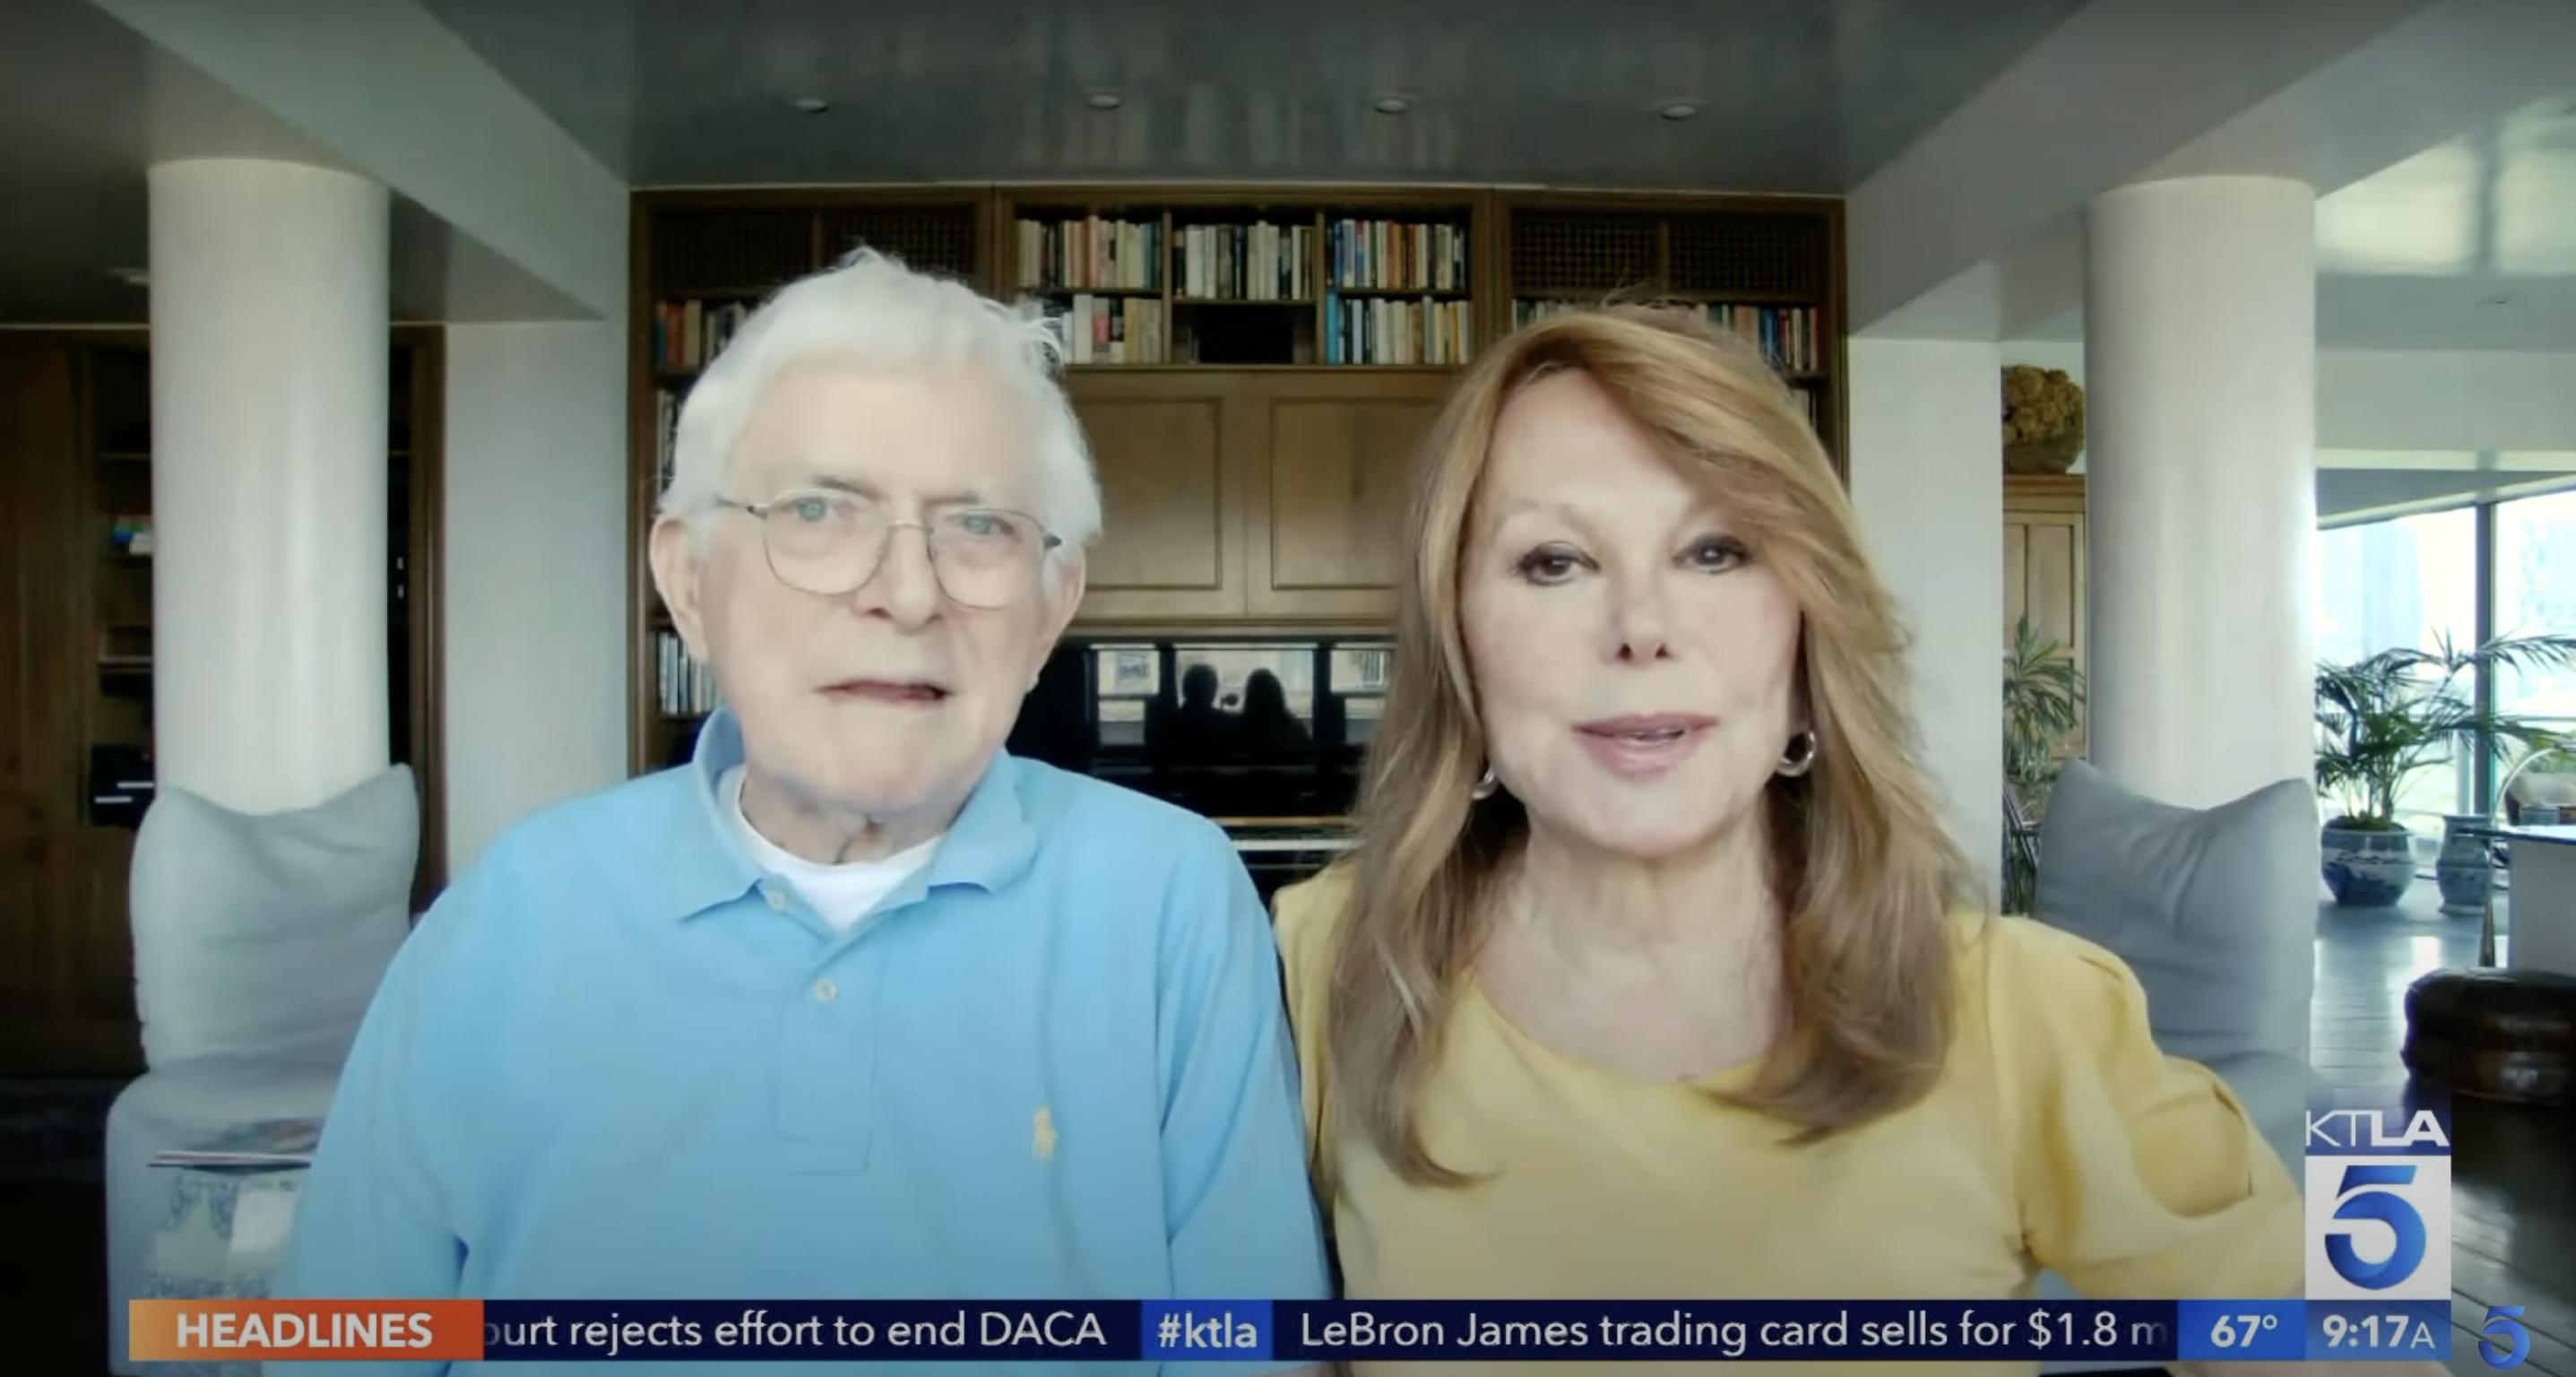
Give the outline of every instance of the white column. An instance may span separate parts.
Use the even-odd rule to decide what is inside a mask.
[[[2092,650],[2089,733],[2093,761],[2131,788],[2171,803],[2204,808],[2284,777],[2309,778],[2312,768],[2313,611],[2309,550],[2314,538],[2315,328],[2314,192],[2302,183],[2272,178],[2210,176],[2133,185],[2096,197],[2086,213],[2085,311],[2088,394],[2088,529]]]
[[[276,161],[212,159],[160,163],[149,170],[153,426],[155,744],[158,779],[247,812],[309,807],[369,777],[388,765],[387,557],[388,199],[383,186],[346,173]]]
[[[1998,346],[1992,342],[1860,338],[1849,340],[1850,495],[1880,575],[1894,591],[1912,636],[1911,688],[1928,771],[1942,796],[1954,840],[1985,879],[1989,900],[1998,896],[2003,776],[2001,719],[2002,475]]]

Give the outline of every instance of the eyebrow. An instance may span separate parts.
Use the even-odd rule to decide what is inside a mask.
[[[1512,501],[1496,509],[1491,516],[1488,528],[1498,530],[1517,518],[1525,516],[1555,516],[1591,534],[1597,531],[1591,515],[1573,503],[1562,500],[1536,500],[1523,498]],[[1710,500],[1703,498],[1692,506],[1683,524],[1705,523],[1714,527],[1721,533],[1733,535],[1740,531],[1740,525]]]
[[[1518,516],[1531,514],[1560,516],[1579,523],[1584,515],[1578,508],[1564,501],[1539,501],[1528,499],[1516,499],[1495,510],[1492,516],[1496,525]]]
[[[847,493],[877,502],[885,500],[882,491],[866,483],[828,474],[808,474],[800,486]],[[969,488],[931,494],[922,500],[924,508],[955,506],[995,506],[978,490]]]

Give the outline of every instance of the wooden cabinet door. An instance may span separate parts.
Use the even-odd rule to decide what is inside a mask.
[[[1243,527],[1247,414],[1236,377],[1161,373],[1143,374],[1077,373],[1068,388],[1091,447],[1103,494],[1104,527],[1087,560],[1087,590],[1078,618],[1086,623],[1238,616],[1245,610]]]
[[[0,684],[0,861],[0,1058],[0,1074],[126,1074],[141,1067],[125,889],[134,833],[90,824],[86,806],[89,700],[97,663],[87,608],[106,525],[90,518],[77,407],[76,361],[73,348],[33,336],[0,342]]]
[[[1396,582],[1412,542],[1406,524],[1416,449],[1432,426],[1452,377],[1448,373],[1298,374],[1260,379],[1254,387],[1257,438],[1248,524],[1248,608],[1256,616],[1380,621],[1394,613]]]
[[[2007,645],[2020,618],[2027,615],[2035,632],[2067,647],[2080,674],[2089,671],[2089,639],[2087,633],[2084,481],[2080,476],[2006,477],[2004,524],[2004,631]],[[2061,746],[2062,753],[2079,757],[2086,751],[2085,713],[2079,704],[2077,728]]]

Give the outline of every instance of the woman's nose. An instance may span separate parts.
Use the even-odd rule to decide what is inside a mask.
[[[1612,639],[1614,659],[1641,664],[1668,656],[1669,617],[1662,580],[1651,574],[1614,577],[1610,582],[1609,633]]]

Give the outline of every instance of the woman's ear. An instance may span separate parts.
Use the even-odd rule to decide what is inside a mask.
[[[701,661],[707,660],[700,595],[701,551],[690,521],[685,517],[667,514],[657,517],[649,534],[649,562],[655,586],[689,655]]]

